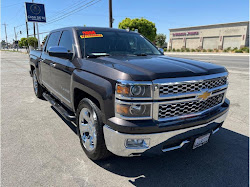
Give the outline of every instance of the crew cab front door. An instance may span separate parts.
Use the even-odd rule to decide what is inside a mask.
[[[71,76],[75,68],[75,67],[71,61],[72,60],[62,58],[54,57],[57,59],[52,63],[55,63],[51,67],[51,78],[53,81],[52,85],[57,95],[56,96],[64,103],[69,106],[72,106],[71,99],[71,95],[69,95],[73,92],[70,90],[71,80]],[[65,47],[68,51],[68,52],[72,52],[73,51],[72,47],[73,41],[73,34],[71,30],[66,30],[62,32],[59,43],[59,46]]]

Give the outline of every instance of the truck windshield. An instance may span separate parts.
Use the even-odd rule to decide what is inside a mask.
[[[96,56],[123,55],[135,55],[139,56],[154,55],[161,55],[157,48],[153,45],[146,39],[138,33],[130,32],[105,31],[86,31],[78,30],[78,34],[79,40],[80,45],[83,56],[90,57]],[[84,51],[84,44],[85,46],[85,54]]]

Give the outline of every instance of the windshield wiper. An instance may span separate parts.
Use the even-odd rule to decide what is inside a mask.
[[[111,56],[107,53],[89,53],[88,55],[87,53],[87,58],[95,58],[107,56]]]

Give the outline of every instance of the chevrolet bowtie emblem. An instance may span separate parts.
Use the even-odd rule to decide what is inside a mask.
[[[201,95],[198,96],[199,99],[207,100],[206,99],[212,94],[210,93],[206,91],[207,92],[205,92]]]

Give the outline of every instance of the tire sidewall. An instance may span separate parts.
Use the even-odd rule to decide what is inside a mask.
[[[36,70],[33,70],[33,77],[32,75],[33,83],[33,89],[36,96],[38,97],[39,87],[38,89],[39,85],[38,85],[37,86],[37,92],[35,92],[34,78],[34,74],[35,75],[37,80],[37,77]],[[38,79],[37,81],[36,79],[37,83],[38,84]]]
[[[34,69],[32,74],[33,74],[32,78],[33,80],[32,79],[33,83],[33,90],[37,98],[38,98],[42,99],[43,98],[43,94],[44,90],[38,81],[38,77],[36,71],[36,69]],[[34,74],[36,76],[37,86],[37,94],[35,91],[34,79]]]
[[[103,131],[103,124],[101,118],[100,111],[90,99],[84,98],[79,104],[77,111],[77,117],[76,121],[77,125],[77,131],[80,141],[82,148],[87,156],[92,159],[95,160],[99,157],[100,153],[100,151],[102,148],[104,140]],[[79,119],[80,113],[83,108],[88,108],[93,114],[93,110],[96,113],[97,119],[96,119],[94,124],[96,129],[96,145],[94,149],[90,151],[87,150],[84,146],[82,142],[81,136],[79,128]]]

